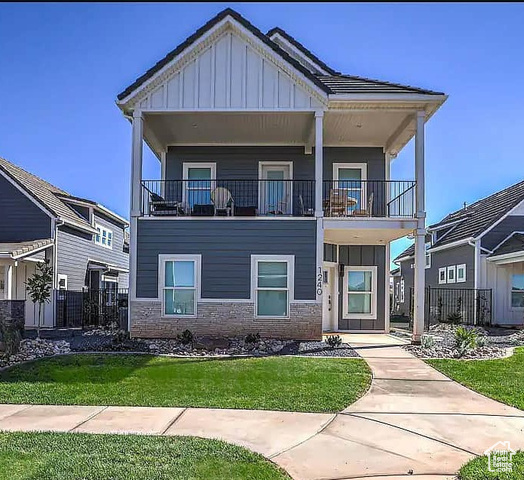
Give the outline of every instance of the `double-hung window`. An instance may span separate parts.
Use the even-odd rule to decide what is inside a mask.
[[[456,282],[458,283],[462,283],[466,282],[466,264],[459,264],[461,265],[457,265],[456,272]]]
[[[214,190],[216,182],[216,163],[196,163],[184,163],[183,166],[183,201],[192,208],[196,205],[211,205],[211,192]]]
[[[113,241],[113,231],[99,224],[95,224],[95,228],[97,232],[95,235],[95,243],[103,246],[107,248],[112,249]]]
[[[524,274],[513,274],[511,277],[511,307],[520,309],[524,307]]]
[[[447,269],[447,283],[455,283],[456,281],[456,266],[448,266]]]
[[[375,319],[377,308],[377,266],[345,266],[343,303],[344,309],[344,318],[352,319]]]
[[[191,317],[196,316],[197,310],[197,302],[199,295],[200,263],[200,255],[179,255],[175,256],[165,255],[159,255],[159,294],[162,299],[162,310],[163,316],[187,316]]]
[[[292,290],[294,271],[294,256],[276,256],[262,255],[258,256],[252,255],[252,266],[255,303],[255,317],[276,317],[285,318],[289,317],[289,307],[292,295]]]

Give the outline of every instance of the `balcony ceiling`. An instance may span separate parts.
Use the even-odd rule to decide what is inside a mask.
[[[273,111],[243,112],[178,111],[178,112],[144,113],[144,135],[149,144],[157,154],[169,145],[314,145],[314,111]],[[392,153],[397,153],[414,134],[413,111],[399,111],[373,110],[365,111],[335,110],[325,112],[323,133],[325,146],[335,146],[384,147]]]

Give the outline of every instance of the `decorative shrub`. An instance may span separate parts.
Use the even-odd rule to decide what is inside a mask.
[[[448,314],[446,323],[456,324],[460,324],[462,321],[462,316],[460,313],[456,312],[451,312],[453,313]]]
[[[181,334],[177,335],[177,340],[184,345],[187,345],[192,343],[194,339],[194,335],[193,334],[190,330],[186,329]]]
[[[433,336],[425,335],[424,334],[421,338],[421,344],[422,348],[427,349],[429,349],[433,347],[435,343],[435,340]]]
[[[326,338],[326,342],[330,348],[334,348],[339,347],[342,343],[342,338],[338,335],[332,335],[334,336],[329,336]]]
[[[257,331],[256,335],[251,333],[247,334],[244,340],[246,344],[247,343],[250,344],[254,344],[260,341],[260,335]]]
[[[478,333],[474,329],[470,329],[462,327],[458,327],[455,332],[455,345],[460,357],[464,355],[468,352],[477,348],[478,344]]]

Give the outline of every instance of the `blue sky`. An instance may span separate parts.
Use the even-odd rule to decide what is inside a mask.
[[[237,4],[212,3],[190,4],[0,4],[0,155],[76,195],[95,199],[124,216],[128,215],[131,128],[114,103],[117,94],[215,14],[227,6],[237,10],[263,31],[275,26],[282,27],[335,69],[344,72],[444,91],[451,97],[428,124],[426,142],[427,205],[429,223],[435,222],[448,212],[524,178],[524,162],[522,153],[524,92],[524,62],[520,61],[524,39],[524,4]],[[411,142],[392,163],[393,178],[412,179],[414,156]],[[158,162],[146,154],[145,178],[158,178]],[[393,254],[398,253],[410,242],[404,240],[394,243]]]

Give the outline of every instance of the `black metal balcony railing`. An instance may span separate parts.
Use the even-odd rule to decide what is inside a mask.
[[[143,215],[194,216],[314,216],[315,208],[315,180],[275,180],[211,179],[209,180],[142,180],[142,211]],[[362,180],[325,180],[323,184],[322,206],[325,217],[343,217],[348,218],[371,217],[387,218],[402,217],[415,217],[415,181]]]
[[[323,208],[325,217],[381,217],[385,218],[398,217],[415,217],[415,181],[377,180],[325,180],[323,184]]]
[[[314,216],[315,180],[255,180],[233,179],[211,179],[209,180],[142,180],[142,213],[146,215],[199,216]]]

